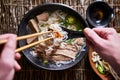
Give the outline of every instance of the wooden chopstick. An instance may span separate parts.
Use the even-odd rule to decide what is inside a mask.
[[[46,34],[51,32],[53,31],[48,31],[46,32],[36,33],[23,36],[18,37],[16,38],[17,42],[19,40],[21,40],[33,37],[39,36],[43,34]],[[2,40],[1,39],[0,44],[3,44],[7,42],[7,40]]]
[[[27,45],[19,48],[15,50],[15,52],[19,52],[25,49],[29,48],[38,44],[42,42],[48,41],[49,40],[55,38],[55,36],[54,36],[47,38],[33,43]]]

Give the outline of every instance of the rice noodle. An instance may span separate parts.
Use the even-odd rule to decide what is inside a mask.
[[[65,26],[61,24],[64,24],[65,18],[68,14],[60,10],[56,10],[55,12],[50,12],[49,14],[49,11],[47,17],[49,17],[43,20],[44,21],[37,21],[39,22],[38,25],[40,30],[38,31],[43,32],[51,30],[54,32],[59,34],[60,36],[61,37],[57,37],[51,40],[41,43],[37,46],[35,48],[35,53],[39,54],[37,55],[43,58],[43,60],[53,61],[56,62],[56,65],[61,66],[58,64],[65,64],[70,63],[70,62],[75,60],[77,53],[81,48],[81,47],[84,43],[84,39],[81,39],[81,42],[83,44],[78,44],[78,41],[80,41],[80,40],[74,41],[77,39],[74,39],[72,43],[67,43],[66,41],[68,37],[67,35],[69,34],[61,29],[63,28],[59,27],[62,25],[64,28]],[[55,35],[51,33],[50,34],[46,34],[42,36],[39,36],[39,40],[41,40],[48,37],[53,36]],[[67,28],[71,29],[76,30],[76,26],[72,24],[73,25],[67,25]],[[40,17],[44,18],[41,15],[41,13],[39,17],[39,15],[36,16],[41,20]],[[67,53],[71,53],[72,52],[75,54],[73,55],[67,54]],[[60,52],[65,51],[68,52],[65,54]],[[60,60],[55,58],[57,58],[57,57],[61,58]],[[43,14],[47,12],[43,12],[42,15],[45,15]],[[60,22],[58,21],[63,20],[63,22]],[[58,53],[57,50],[58,52],[59,50],[59,54],[55,54]]]

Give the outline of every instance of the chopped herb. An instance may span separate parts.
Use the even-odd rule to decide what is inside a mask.
[[[67,24],[69,23],[65,21],[67,20],[59,19],[59,23],[63,26],[67,28],[69,24]]]
[[[77,30],[81,30],[82,31],[83,30],[83,26],[81,24],[77,19],[75,23],[76,29]]]
[[[48,63],[48,60],[44,60],[43,63],[46,64]]]
[[[69,15],[67,16],[65,17],[67,18],[65,18],[69,25],[70,24],[74,24],[76,20],[75,19],[75,18]]]
[[[98,70],[101,74],[105,74],[107,72],[101,67],[102,66],[98,64],[97,68]]]
[[[44,27],[44,24],[41,24],[40,27]]]
[[[72,44],[72,42],[76,39],[70,39],[65,41],[67,42],[65,43]]]

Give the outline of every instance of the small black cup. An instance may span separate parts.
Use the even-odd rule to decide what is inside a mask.
[[[96,27],[101,27],[99,26],[103,27],[107,26],[111,20],[112,20],[114,16],[114,12],[112,8],[105,2],[101,1],[96,1],[92,3],[91,3],[88,7],[86,11],[86,19],[91,28]]]

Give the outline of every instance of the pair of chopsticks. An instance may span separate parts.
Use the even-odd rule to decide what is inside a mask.
[[[29,48],[38,44],[42,42],[48,41],[49,40],[55,38],[55,36],[51,36],[51,37],[41,40],[39,40],[30,44],[26,45],[15,50],[15,52],[19,52],[25,49]],[[19,40],[23,40],[29,38],[35,37],[45,34],[51,33],[53,31],[48,31],[46,32],[36,33],[23,36],[17,37],[16,40],[18,41]],[[4,44],[8,41],[6,40],[2,40],[1,39],[0,44]]]

